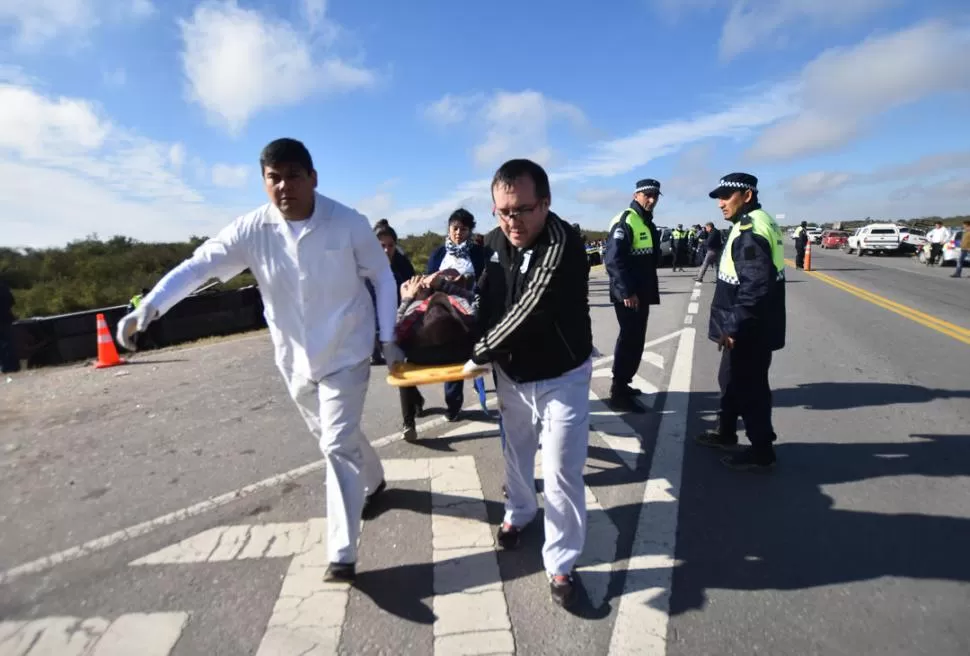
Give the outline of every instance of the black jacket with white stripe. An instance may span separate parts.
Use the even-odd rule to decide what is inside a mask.
[[[513,246],[498,227],[485,237],[487,264],[479,283],[480,303],[479,316],[485,333],[475,346],[472,359],[479,364],[494,362],[515,382],[529,382],[555,378],[583,364],[592,354],[592,335],[588,296],[588,261],[581,235],[569,224],[550,212],[544,229],[530,248],[520,250]]]

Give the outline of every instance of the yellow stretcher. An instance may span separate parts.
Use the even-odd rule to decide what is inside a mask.
[[[386,377],[387,384],[397,387],[409,387],[443,383],[470,379],[474,379],[474,385],[483,411],[487,411],[486,394],[484,379],[480,372],[463,373],[464,362],[460,363],[444,365],[419,365],[411,363],[398,364]]]
[[[402,387],[418,386],[470,379],[481,376],[480,372],[463,373],[464,362],[455,364],[439,365],[421,365],[410,363],[404,363],[396,366],[392,372],[388,373],[386,380],[391,386]]]

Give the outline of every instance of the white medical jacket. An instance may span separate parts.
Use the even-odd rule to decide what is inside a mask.
[[[218,277],[224,282],[248,268],[258,282],[264,306],[264,314],[275,349],[276,364],[288,380],[295,374],[315,381],[369,358],[374,347],[375,308],[364,281],[369,278],[375,288],[380,341],[393,341],[397,299],[396,284],[389,262],[363,214],[317,193],[313,213],[298,240],[276,207],[270,203],[238,218],[195,250],[193,255],[169,272],[144,299],[163,314],[209,278]]]

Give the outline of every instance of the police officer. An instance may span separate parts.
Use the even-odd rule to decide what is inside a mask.
[[[672,272],[676,272],[679,266],[680,271],[684,270],[683,266],[687,257],[687,241],[688,233],[683,228],[682,224],[678,224],[676,229],[672,231]]]
[[[611,220],[608,232],[604,262],[610,281],[610,293],[619,325],[619,334],[615,346],[611,389],[609,403],[614,410],[641,414],[647,411],[637,398],[643,392],[630,386],[642,358],[650,306],[660,303],[657,270],[660,255],[658,230],[653,222],[653,211],[661,194],[659,182],[653,179],[644,179],[637,182],[630,206]]]
[[[723,177],[709,196],[716,199],[725,218],[733,224],[722,253],[709,324],[709,339],[717,343],[722,354],[718,378],[721,392],[718,428],[698,436],[697,441],[709,447],[734,450],[738,444],[737,419],[742,418],[752,447],[721,459],[725,465],[738,470],[767,470],[774,466],[776,458],[772,444],[776,439],[771,420],[772,400],[768,377],[773,352],[784,347],[786,330],[784,253],[783,236],[774,219],[762,209],[758,199],[757,178],[747,173],[732,173]]]
[[[795,262],[797,269],[803,269],[806,249],[808,240],[807,225],[807,221],[802,221],[800,225],[796,229],[794,234],[795,240],[796,255]]]

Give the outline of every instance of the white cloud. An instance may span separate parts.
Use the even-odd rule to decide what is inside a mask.
[[[157,13],[151,0],[32,0],[19,2],[15,0],[0,0],[0,28],[10,28],[13,32],[13,41],[20,48],[36,48],[53,40],[68,37],[81,37],[104,22],[110,22],[115,24],[143,20]]]
[[[549,130],[556,123],[563,122],[578,130],[588,130],[588,122],[582,110],[572,104],[547,97],[540,92],[531,89],[515,92],[500,90],[493,93],[448,94],[421,109],[426,119],[439,125],[445,126],[470,121],[485,132],[482,139],[473,149],[473,160],[480,167],[491,167],[513,157],[526,157],[547,166],[554,160],[555,153],[549,145]]]
[[[246,184],[250,171],[250,167],[245,165],[231,165],[219,163],[212,166],[211,179],[213,184],[220,187],[233,188],[241,188]]]
[[[374,72],[321,52],[314,46],[311,30],[300,30],[290,23],[269,17],[255,10],[240,8],[234,0],[207,2],[198,6],[189,20],[179,21],[184,47],[181,57],[188,83],[188,97],[203,107],[212,121],[227,128],[231,134],[238,134],[252,116],[269,107],[292,105],[316,93],[334,93],[372,86],[377,79]],[[312,3],[309,12],[325,11],[325,3]],[[324,19],[313,13],[314,21]]]
[[[692,18],[702,13],[709,15],[715,11],[726,14],[718,45],[721,61],[728,61],[745,52],[760,49],[775,49],[793,42],[806,42],[819,34],[829,34],[834,31],[854,26],[870,16],[886,11],[894,5],[902,4],[905,0],[651,0],[659,14],[670,22],[675,22],[688,15]]]
[[[36,93],[30,88],[9,84],[0,84],[0,148],[9,149],[23,157],[36,157],[51,153],[73,153],[97,148],[103,143],[112,129],[109,123],[101,118],[92,104],[83,100],[68,98],[49,99]]]
[[[725,171],[715,171],[710,165],[714,152],[714,144],[710,141],[693,145],[685,149],[676,160],[670,175],[667,180],[661,180],[663,191],[667,197],[676,197],[687,200],[706,199],[709,191],[715,187],[717,181]]]
[[[210,233],[232,218],[233,211],[206,203],[202,195],[183,181],[177,170],[186,157],[182,144],[163,143],[141,137],[105,118],[91,103],[83,99],[45,96],[32,88],[0,84],[0,203],[5,210],[3,245],[43,246],[60,244],[93,232],[103,235],[123,234],[141,239],[183,239],[193,233]]]
[[[423,108],[423,113],[426,119],[439,125],[451,125],[465,121],[473,109],[484,100],[484,94],[479,93],[462,95],[448,93],[438,100]]]
[[[869,118],[941,91],[970,91],[970,59],[966,56],[970,43],[970,31],[938,21],[932,21],[895,33],[871,38],[852,48],[839,48],[826,51],[804,68],[798,81],[800,110],[796,115],[765,130],[749,152],[755,158],[787,158],[830,150],[843,145],[864,131]]]
[[[19,66],[4,64],[0,64],[0,83],[6,83],[15,85],[26,86],[32,85],[36,83],[36,79],[29,75]]]
[[[444,233],[446,217],[460,207],[468,208],[477,218],[476,232],[485,232],[488,228],[488,222],[493,221],[488,213],[491,207],[490,190],[491,178],[463,182],[459,184],[446,195],[431,203],[416,207],[395,209],[385,214],[399,235],[423,233],[428,230]]]
[[[594,206],[598,208],[611,209],[621,209],[632,199],[632,190],[623,190],[612,188],[597,188],[589,187],[577,190],[573,195],[575,201],[582,204]]]
[[[180,143],[171,144],[168,155],[170,164],[175,171],[181,171],[186,159],[186,150],[184,145]]]
[[[377,191],[372,195],[361,199],[353,206],[360,212],[370,219],[372,223],[376,222],[379,218],[385,218],[394,206],[394,197],[390,190],[399,183],[401,179],[395,178],[383,182],[379,185]]]
[[[732,2],[719,42],[720,54],[724,60],[729,60],[742,53],[761,45],[774,46],[791,38],[792,34],[803,37],[807,34],[846,27],[898,3],[899,0],[738,0]]]
[[[484,117],[487,127],[486,139],[474,149],[475,162],[481,166],[494,166],[512,157],[526,157],[547,166],[554,155],[548,144],[548,130],[551,123],[563,119],[578,129],[586,126],[587,120],[582,110],[572,104],[549,98],[532,89],[519,92],[499,91],[486,101]]]
[[[842,172],[831,172],[817,171],[796,176],[786,183],[788,193],[796,197],[806,197],[821,193],[830,193],[844,186],[853,179],[853,174]]]
[[[561,180],[606,177],[628,173],[643,166],[656,159],[677,152],[683,147],[709,138],[745,136],[793,112],[790,86],[782,84],[754,97],[721,111],[673,121],[643,129],[631,135],[600,142],[594,145],[591,153],[563,170],[557,177]]]
[[[949,175],[962,170],[970,170],[970,151],[955,151],[924,156],[908,163],[885,166],[866,172],[836,171],[815,171],[795,176],[782,183],[782,187],[791,198],[806,198],[824,194],[829,194],[850,187],[888,183],[903,182],[914,184],[921,189],[925,187],[925,181],[943,175]]]

